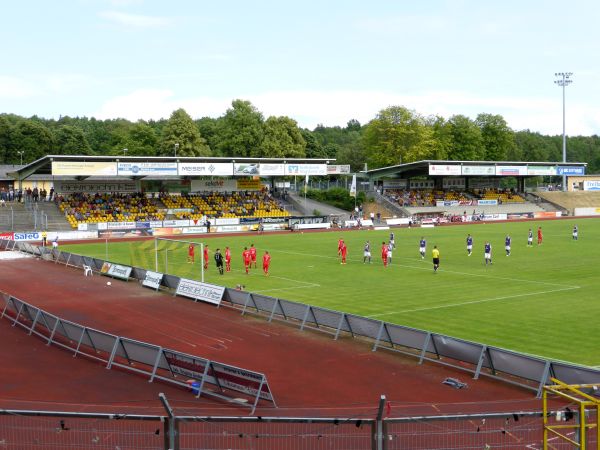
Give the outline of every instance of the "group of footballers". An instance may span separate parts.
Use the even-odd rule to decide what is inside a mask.
[[[388,242],[382,241],[381,252],[381,256],[384,267],[391,263],[393,250],[395,249],[395,239],[393,231]],[[346,264],[347,254],[347,245],[341,237],[338,242],[338,255],[341,259],[341,264]],[[492,265],[492,244],[487,240],[484,244],[484,265]],[[440,251],[435,245],[432,251],[433,266],[435,274],[440,266]],[[369,241],[365,241],[363,253],[363,264],[371,263],[371,245]],[[425,238],[421,237],[419,244],[419,252],[421,259],[425,259],[427,242]],[[466,238],[466,244],[467,256],[471,256],[473,252],[473,237],[469,233]],[[506,235],[505,240],[505,248],[506,256],[511,256],[511,249],[512,239],[510,235]],[[542,228],[540,225],[537,230],[537,246],[542,245],[543,241],[543,235]],[[533,247],[533,242],[534,234],[531,227],[528,232],[527,247]],[[572,231],[572,240],[578,240],[578,228],[575,224]]]
[[[218,270],[222,276],[225,272],[231,272],[231,249],[226,245],[224,255],[221,253],[220,248],[217,248],[213,256]],[[242,258],[246,274],[248,275],[252,267],[256,269],[257,267],[257,250],[253,243],[249,248],[245,246],[242,254]],[[265,276],[269,276],[269,270],[271,262],[271,254],[266,250],[262,259],[263,272]],[[203,255],[203,266],[206,271],[209,266],[209,248],[208,244],[204,244]],[[188,263],[195,263],[195,247],[197,244],[190,243],[188,247]]]

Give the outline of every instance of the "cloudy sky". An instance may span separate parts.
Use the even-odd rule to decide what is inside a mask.
[[[172,111],[183,106],[194,118],[222,116],[234,98],[248,99],[266,115],[288,115],[304,127],[343,125],[353,118],[365,124],[387,105],[402,105],[423,114],[475,116],[482,112],[503,115],[514,130],[528,129],[548,134],[562,134],[562,89],[554,83],[556,72],[573,72],[573,83],[566,88],[567,134],[600,134],[600,1],[565,1],[373,0],[287,1],[119,0],[3,1],[0,17],[0,38],[3,42],[0,63],[0,112],[57,118],[61,115],[113,118],[122,117],[132,120],[168,117]]]

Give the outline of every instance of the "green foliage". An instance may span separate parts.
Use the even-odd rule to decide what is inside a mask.
[[[472,121],[468,117],[460,115],[455,115],[449,119],[450,133],[452,137],[452,144],[447,158],[454,160],[463,160],[470,161],[483,160],[485,156],[485,150],[483,146],[483,140],[480,128]]]
[[[175,110],[163,129],[159,145],[159,155],[173,156],[177,151],[177,156],[197,157],[198,156],[211,156],[210,149],[202,137],[196,125],[188,114],[182,109]]]
[[[369,167],[376,167],[396,165],[430,158],[433,153],[433,129],[427,126],[426,120],[415,112],[404,107],[394,106],[380,111],[376,118],[366,126],[363,142]]]
[[[56,154],[73,155],[77,155],[81,154],[86,155],[92,155],[93,153],[84,133],[78,126],[62,125],[57,128],[55,132],[56,150]]]
[[[216,128],[217,150],[221,155],[226,156],[250,157],[254,154],[260,154],[260,150],[264,136],[263,124],[264,120],[263,116],[249,101],[237,100],[233,100],[232,105],[218,122]]]
[[[295,121],[288,117],[271,117],[265,121],[261,112],[248,101],[234,100],[228,110],[219,118],[204,117],[194,121],[183,109],[174,111],[169,119],[132,122],[121,118],[102,120],[93,118],[62,116],[59,120],[36,117],[26,118],[12,114],[0,114],[0,164],[16,164],[20,162],[19,152],[24,151],[24,162],[30,162],[47,154],[75,154],[124,155],[123,149],[128,148],[127,155],[136,156],[175,155],[175,144],[179,143],[178,156],[298,157],[336,159],[336,164],[349,164],[353,173],[363,170],[365,162],[372,168],[426,159],[457,160],[562,161],[562,136],[548,136],[526,130],[516,132],[510,129],[502,116],[482,112],[473,120],[465,116],[455,115],[448,119],[438,116],[425,117],[405,107],[391,106],[380,111],[366,126],[351,118],[344,127],[319,125],[313,130],[299,129]],[[567,141],[567,161],[588,163],[587,173],[600,173],[600,136],[570,136]]]
[[[307,197],[320,202],[328,204],[343,210],[350,211],[354,210],[356,204],[361,204],[365,202],[366,196],[364,192],[359,192],[356,199],[350,196],[348,190],[341,188],[333,188],[328,190],[324,190],[308,189],[307,194],[306,192]]]
[[[269,117],[264,124],[264,137],[261,147],[251,150],[251,156],[255,157],[278,158],[283,158],[287,157],[294,158],[301,158],[306,157],[306,142],[295,120],[283,116],[281,117]]]

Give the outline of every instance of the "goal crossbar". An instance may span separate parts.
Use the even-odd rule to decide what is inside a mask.
[[[163,241],[171,243],[175,243],[184,244],[187,246],[191,245],[200,247],[200,251],[201,281],[204,282],[204,267],[206,262],[204,260],[204,244],[196,242],[183,240],[179,239],[173,239],[169,238],[155,237],[155,271],[159,272],[158,271],[159,262],[159,241]]]

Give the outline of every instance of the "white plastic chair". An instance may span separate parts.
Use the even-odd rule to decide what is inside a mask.
[[[87,265],[83,265],[84,273],[84,274],[87,278],[88,274],[89,276],[93,276],[93,271],[91,267],[92,266]]]

